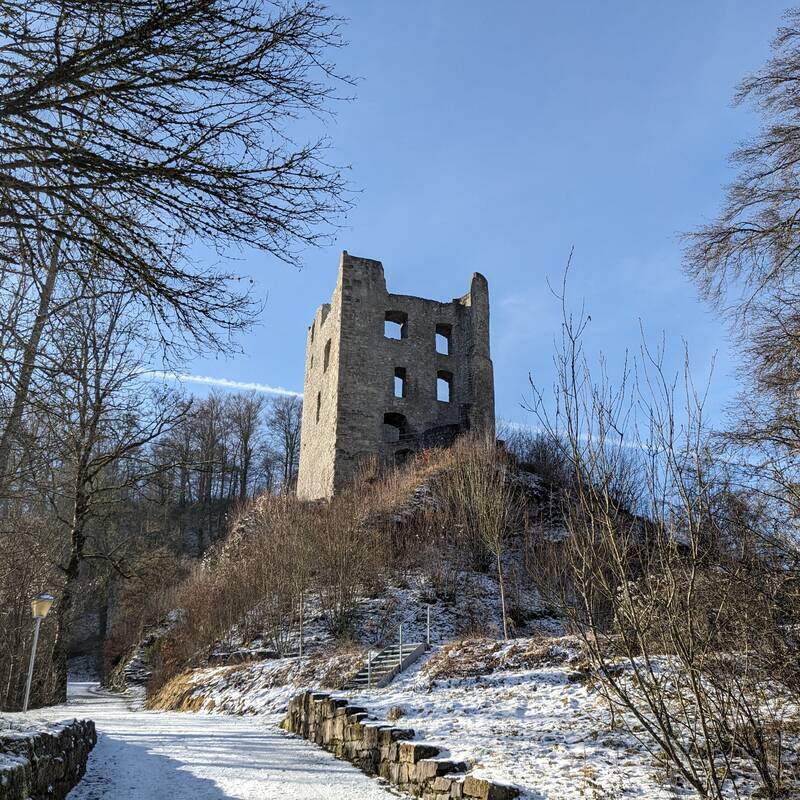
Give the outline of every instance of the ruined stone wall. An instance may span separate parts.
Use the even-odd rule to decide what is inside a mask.
[[[412,730],[395,727],[370,718],[365,709],[349,705],[345,699],[332,698],[328,694],[305,691],[291,700],[282,728],[311,741],[334,753],[338,758],[348,760],[370,775],[379,775],[402,790],[425,800],[512,800],[520,794],[517,789],[465,774],[467,765],[440,757],[440,749],[433,745],[411,741],[415,737]]]
[[[65,797],[80,780],[84,773],[89,755],[96,742],[95,724],[90,720],[74,721],[52,725],[36,731],[24,731],[0,727],[0,800],[39,800],[43,798],[58,800]]]
[[[318,309],[307,335],[306,363],[301,431],[301,447],[297,489],[299,497],[307,500],[330,496],[334,489],[334,468],[336,457],[336,440],[337,436],[341,314],[340,292],[338,282],[330,304],[324,304]]]
[[[362,458],[373,454],[392,462],[424,446],[433,429],[456,431],[477,430],[494,437],[494,388],[489,346],[489,304],[487,279],[475,272],[468,294],[447,303],[388,292],[381,262],[352,256],[343,252],[332,302],[318,310],[308,334],[298,495],[303,499],[326,498],[352,478]],[[402,321],[402,339],[388,338],[383,334],[386,320]],[[437,376],[450,377],[450,401],[437,399]],[[436,331],[445,332],[449,338],[448,354],[437,353]],[[395,397],[395,377],[399,370],[405,387],[402,397]]]

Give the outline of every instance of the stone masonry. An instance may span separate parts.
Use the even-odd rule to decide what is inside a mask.
[[[345,250],[341,257],[337,283],[330,303],[320,306],[308,331],[300,457],[297,491],[301,499],[327,498],[352,479],[362,458],[373,454],[390,463],[400,462],[413,452],[432,445],[449,444],[459,433],[470,430],[494,437],[494,381],[489,346],[489,301],[487,280],[474,272],[468,294],[447,303],[388,292],[381,262],[349,255]]]
[[[80,780],[84,773],[89,755],[96,742],[95,724],[89,720],[74,720],[69,722],[46,725],[37,730],[17,730],[0,726],[0,800],[59,800],[65,797]]]
[[[349,761],[370,775],[378,775],[408,793],[426,800],[512,800],[520,794],[515,788],[465,774],[467,765],[441,757],[439,748],[433,745],[413,741],[413,730],[395,727],[370,718],[365,709],[349,705],[346,700],[332,697],[324,693],[306,691],[292,698],[282,728],[318,744],[338,757]]]

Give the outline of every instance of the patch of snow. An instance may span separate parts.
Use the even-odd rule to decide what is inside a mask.
[[[649,762],[649,756],[631,736],[619,731],[610,731],[608,711],[601,698],[579,683],[569,682],[573,669],[559,665],[519,670],[504,670],[483,676],[430,681],[426,675],[423,663],[402,675],[386,688],[353,694],[354,702],[385,718],[391,708],[403,711],[398,724],[414,728],[417,738],[445,745],[454,759],[466,761],[475,775],[519,787],[526,797],[566,800],[597,796],[674,800],[676,787],[664,785]]]

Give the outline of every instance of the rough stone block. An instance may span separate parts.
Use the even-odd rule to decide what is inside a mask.
[[[362,726],[363,732],[363,740],[366,746],[378,746],[379,740],[380,728],[373,725]]]
[[[6,736],[0,735],[0,754],[15,756],[6,761],[7,765],[0,769],[0,799],[5,800],[23,800],[27,798],[50,798],[58,800],[64,797],[82,777],[89,754],[97,740],[93,722],[85,720],[72,722],[54,729],[35,732],[24,736],[10,735]]]
[[[494,783],[487,780],[469,776],[465,778],[463,785],[463,797],[478,800],[513,800],[518,797],[519,792],[516,788]]]
[[[402,741],[413,740],[415,733],[413,729],[401,728],[390,728],[390,736],[392,741]]]
[[[457,772],[464,772],[463,765],[447,760],[440,760],[422,759],[417,765],[417,776],[419,781],[422,782],[441,776],[448,775]],[[447,789],[449,790],[449,783]]]
[[[415,764],[422,759],[428,759],[433,758],[440,753],[440,748],[426,744],[414,742],[404,742],[400,742],[399,753],[399,761]]]

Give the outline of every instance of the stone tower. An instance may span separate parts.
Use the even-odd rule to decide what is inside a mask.
[[[487,280],[474,272],[468,294],[446,303],[387,292],[382,262],[348,255],[346,251],[341,256],[337,283],[330,302],[319,307],[308,330],[300,458],[297,492],[301,499],[327,498],[353,477],[361,459],[375,453],[384,460],[399,462],[416,450],[436,444],[449,444],[461,431],[472,430],[494,435],[494,381],[489,346],[489,304]]]

